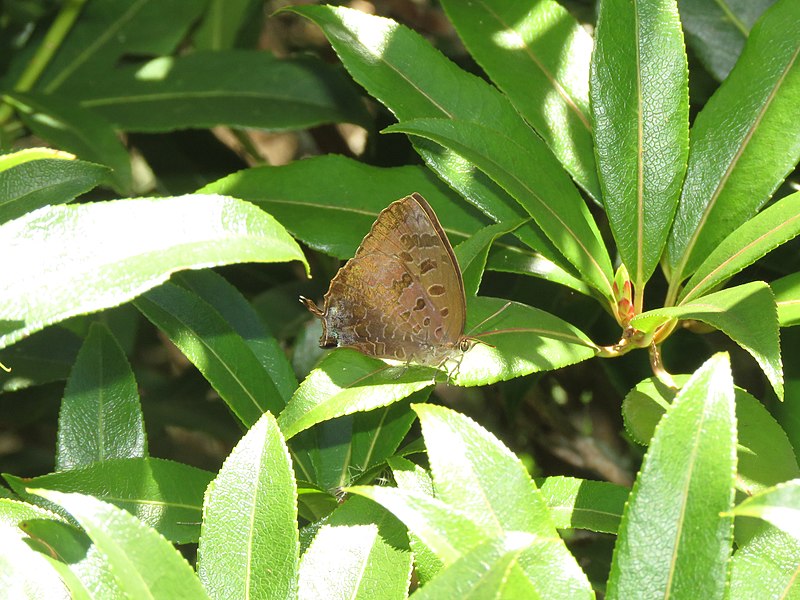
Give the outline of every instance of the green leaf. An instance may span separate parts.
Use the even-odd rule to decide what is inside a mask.
[[[70,151],[80,158],[112,168],[110,176],[113,185],[120,192],[128,195],[132,190],[132,175],[130,158],[127,151],[110,123],[98,115],[62,97],[54,97],[33,93],[24,94],[16,92],[2,97],[16,109],[22,122],[35,134],[59,148]]]
[[[273,218],[248,203],[220,196],[188,195],[174,198],[140,199],[44,208],[0,226],[0,253],[15,258],[5,266],[6,284],[0,292],[0,347],[4,347],[46,326],[76,315],[90,313],[126,302],[163,282],[175,271],[249,261],[267,262],[297,260],[306,264],[300,247]]]
[[[105,76],[92,79],[78,91],[75,98],[81,105],[125,131],[160,132],[186,128],[202,128],[223,125],[278,130],[306,128],[325,123],[348,122],[368,126],[370,120],[364,105],[351,82],[341,72],[315,58],[278,59],[263,51],[200,51],[181,57],[159,57],[145,64],[117,69]]]
[[[22,522],[33,519],[46,519],[61,520],[60,516],[50,511],[28,503],[5,497],[0,498],[0,527],[5,526],[17,529]]]
[[[411,555],[407,547],[405,532],[399,522],[378,506],[362,498],[354,497],[345,501],[320,528],[301,560],[299,578],[299,600],[316,600],[320,598],[342,598],[368,600],[379,598],[383,600],[404,600],[407,596],[408,585],[411,574]]]
[[[738,228],[712,250],[711,254],[702,262],[679,296],[679,302],[684,302],[700,296],[716,287],[779,246],[800,234],[800,192],[796,192],[776,202]]]
[[[532,534],[536,541],[519,556],[518,563],[521,570],[515,578],[527,585],[526,589],[553,592],[553,597],[577,598],[593,596],[588,580],[556,532],[543,498],[521,462],[508,448],[474,421],[445,408],[428,405],[414,405],[419,416],[438,500],[457,507],[482,528],[485,534],[490,538],[516,531]]]
[[[422,118],[451,118],[490,124],[512,137],[521,137],[539,146],[543,146],[504,96],[494,87],[455,66],[419,34],[390,20],[347,8],[319,6],[294,6],[290,10],[310,19],[322,28],[344,65],[356,81],[397,116],[400,121]],[[461,156],[420,138],[415,143],[415,149],[438,175],[466,199],[498,223],[526,217],[525,211],[505,192]],[[520,239],[568,271],[569,265],[534,223],[528,223],[514,232]],[[560,166],[550,154],[549,161],[557,170],[556,177],[562,175]]]
[[[196,47],[201,49],[220,50],[231,48],[235,46],[241,30],[251,25],[254,21],[261,27],[263,7],[259,0],[210,0],[203,19],[194,32],[193,39]]]
[[[598,532],[616,534],[624,507],[630,491],[625,487],[602,481],[594,481],[569,477],[553,476],[545,479],[540,485],[540,490],[555,526],[560,529],[578,528]]]
[[[797,577],[797,567],[800,562],[800,543],[790,536],[771,527],[754,537],[738,549],[732,560],[730,591],[730,600],[750,600],[756,598],[796,598],[800,589],[800,584]]]
[[[320,423],[292,439],[291,449],[295,466],[302,477],[335,494],[343,487],[371,481],[384,469],[384,461],[395,452],[406,436],[416,417],[409,407],[410,402],[425,402],[430,394],[430,387],[412,394],[407,398],[388,406],[340,417]]]
[[[514,598],[513,593],[509,593],[509,589],[513,589],[514,582],[508,578],[520,557],[536,540],[535,536],[520,532],[509,532],[479,546],[450,567],[444,570],[435,578],[411,596],[415,600],[451,600],[497,598]],[[551,588],[550,593],[554,594],[556,590]]]
[[[484,227],[487,220],[435,177],[428,169],[418,166],[379,168],[337,155],[324,155],[310,158],[280,166],[263,166],[246,169],[205,186],[200,192],[226,195],[250,201],[272,215],[297,238],[310,247],[341,259],[351,258],[379,213],[392,202],[414,192],[420,193],[434,209],[451,243],[457,245]],[[336,221],[337,227],[329,226]]]
[[[800,324],[800,273],[794,273],[772,282],[770,285],[775,296],[777,306],[779,323],[781,327],[788,327]]]
[[[776,0],[751,0],[745,3],[718,2],[714,0],[678,0],[678,6],[687,42],[704,66],[717,80],[722,81],[728,76],[743,48],[754,23],[764,10],[773,4]]]
[[[400,489],[413,493],[417,492],[432,497],[434,493],[432,480],[429,473],[421,467],[402,457],[396,456],[387,460],[387,464],[392,470],[392,474]],[[409,530],[408,535],[410,547],[414,555],[414,569],[422,587],[429,581],[441,570],[443,563],[433,551],[413,531]]]
[[[468,301],[466,333],[480,342],[464,355],[452,377],[454,384],[466,386],[485,385],[526,375],[535,372],[554,370],[592,358],[597,353],[597,347],[579,330],[556,316],[529,306],[496,298],[477,297]]]
[[[678,13],[674,0],[639,0],[634,2],[605,0],[600,6],[591,71],[591,94],[595,145],[604,206],[623,262],[631,276],[636,292],[640,293],[659,262],[675,212],[685,171],[688,152],[688,67]]]
[[[387,406],[408,396],[414,392],[433,385],[433,370],[425,367],[390,366],[382,361],[369,357],[352,350],[343,348],[331,353],[308,376],[300,385],[297,391],[278,419],[283,435],[288,439],[316,424],[336,417]]]
[[[12,369],[8,374],[0,368],[0,389],[6,393],[57,381],[67,380],[83,341],[77,334],[60,327],[52,327],[29,337],[0,352],[0,362]]]
[[[22,216],[27,213],[47,205],[66,204],[82,194],[103,183],[109,175],[109,170],[104,166],[82,161],[51,158],[45,158],[23,162],[0,172],[0,189],[2,193],[0,200],[0,224]]]
[[[608,598],[658,597],[723,597],[726,585],[726,568],[732,545],[732,518],[720,515],[732,507],[736,461],[736,428],[733,382],[727,355],[719,354],[711,358],[692,376],[658,426],[632,491],[620,526],[607,589]]]
[[[800,472],[793,448],[786,434],[763,404],[744,390],[735,388],[735,398],[738,435],[737,488],[749,495],[767,487],[800,476]],[[622,412],[627,432],[635,442],[648,446],[658,421],[669,408],[676,392],[653,377],[643,380],[628,393],[623,401]],[[689,376],[672,374],[678,384],[683,385]]]
[[[558,3],[546,0],[532,4],[506,0],[491,0],[471,3],[454,0],[445,0],[442,4],[467,49],[493,81],[509,98],[520,113],[546,142],[554,154],[579,184],[596,200],[600,200],[600,187],[597,179],[589,109],[589,67],[593,43],[591,37],[571,15]]]
[[[460,154],[484,172],[516,199],[568,261],[581,273],[587,282],[607,297],[611,297],[611,262],[593,218],[576,188],[555,163],[548,150],[535,138],[521,142],[500,129],[494,129],[484,123],[450,119],[415,119],[388,127],[383,132],[401,132],[429,139]]]
[[[421,492],[381,486],[358,486],[346,488],[347,492],[368,498],[381,505],[401,521],[425,546],[431,550],[444,566],[450,565],[481,543],[487,540],[487,536],[480,525],[456,507]]]
[[[296,593],[296,581],[298,569],[297,491],[288,451],[273,416],[266,412],[234,448],[217,476],[209,486],[204,503],[204,517],[198,553],[198,575],[209,595],[219,598],[292,598]]]
[[[142,598],[207,598],[192,568],[175,548],[156,532],[125,511],[89,496],[72,493],[68,494],[51,490],[32,490],[30,491],[58,504],[68,511],[79,522],[106,560],[106,568],[111,571],[129,596]]]
[[[43,555],[33,549],[25,542],[22,532],[5,524],[0,524],[0,587],[7,598],[26,598],[69,599],[70,595],[58,573],[47,561]]]
[[[752,282],[714,293],[681,305],[648,311],[637,316],[630,322],[632,326],[644,332],[653,332],[655,328],[671,319],[694,319],[708,324],[722,331],[754,357],[772,385],[779,398],[783,399],[783,373],[780,352],[777,313],[774,297],[768,285],[762,282]]]
[[[794,479],[763,490],[745,500],[734,508],[732,514],[738,516],[745,516],[759,518],[768,522],[777,528],[793,536],[795,540],[800,541],[800,479]]]
[[[429,473],[425,469],[408,459],[401,456],[393,456],[386,461],[388,466],[392,469],[392,475],[396,482],[399,489],[414,492],[419,492],[430,496],[434,495],[433,483]]]
[[[229,283],[221,276],[210,270],[180,272],[172,277],[172,281],[191,291],[213,307],[242,338],[256,356],[263,367],[267,372],[267,376],[273,383],[285,405],[299,385],[285,352],[276,339],[271,335],[255,310],[239,290]]]
[[[199,370],[244,425],[251,426],[268,410],[278,412],[284,408],[284,400],[270,373],[260,361],[255,352],[224,317],[211,305],[193,292],[168,282],[142,295],[134,303],[144,316],[166,334],[169,338]]]
[[[298,491],[298,511],[299,517],[310,522],[309,525],[299,531],[300,541],[300,555],[304,553],[310,540],[305,536],[315,524],[326,518],[338,505],[338,500],[336,495],[323,490],[311,483],[297,480]]]
[[[0,173],[13,167],[33,161],[45,160],[49,159],[56,160],[72,161],[75,160],[75,156],[67,152],[45,147],[36,147],[32,148],[26,148],[5,154],[0,154]]]
[[[50,94],[59,91],[80,89],[94,78],[104,76],[123,58],[131,56],[159,56],[171,54],[183,40],[190,26],[200,15],[207,4],[206,0],[138,0],[134,3],[123,0],[92,0],[82,8],[80,17],[61,44],[39,80],[39,88]]]
[[[21,526],[31,538],[33,544],[40,545],[44,556],[58,572],[69,589],[72,600],[98,598],[115,598],[124,597],[125,593],[114,576],[108,569],[103,556],[85,533],[76,527],[60,521],[35,519],[27,521]]]
[[[592,296],[597,293],[585,283],[543,256],[520,248],[510,247],[499,248],[495,247],[489,254],[486,268],[493,271],[511,273],[519,275],[532,276],[557,283],[587,296]]]
[[[793,0],[779,0],[753,27],[743,53],[732,72],[696,117],[691,131],[690,158],[681,198],[668,244],[668,256],[673,286],[692,274],[709,253],[730,233],[758,211],[800,159],[800,129],[794,123],[800,101],[800,68],[796,67],[800,46],[800,29],[794,26],[800,16],[800,6]]]
[[[485,227],[469,238],[454,248],[463,278],[466,296],[472,296],[477,295],[486,264],[489,251],[497,238],[511,232],[522,224],[524,220],[517,220],[510,223],[499,223]]]
[[[136,458],[147,456],[147,442],[136,380],[123,351],[111,332],[101,323],[93,323],[74,365],[66,386],[59,416],[56,452],[56,470],[61,471],[90,465],[95,462],[118,458]]]
[[[65,492],[80,492],[111,502],[136,516],[145,523],[157,529],[161,535],[177,543],[187,543],[196,541],[198,537],[203,494],[213,475],[205,471],[176,462],[151,458],[134,459],[115,459],[93,464],[86,467],[25,479],[6,474],[4,478],[22,498],[32,501],[40,501],[25,491],[26,486]]]

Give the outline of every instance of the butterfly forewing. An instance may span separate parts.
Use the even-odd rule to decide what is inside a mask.
[[[381,212],[371,230],[363,240],[356,254],[336,275],[325,298],[324,309],[319,314],[325,325],[324,341],[335,340],[335,345],[351,347],[374,356],[437,365],[454,352],[463,336],[465,313],[463,282],[453,251],[432,209],[420,195],[414,194],[393,203]]]

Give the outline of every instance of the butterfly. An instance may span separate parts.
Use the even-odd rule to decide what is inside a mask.
[[[452,359],[458,359],[478,341],[464,335],[466,312],[465,292],[461,272],[451,245],[432,208],[421,195],[414,193],[392,203],[379,214],[370,231],[362,241],[355,255],[338,272],[331,282],[321,308],[307,298],[301,297],[301,302],[322,321],[323,331],[319,344],[322,348],[343,347],[353,348],[369,356],[437,367]]]

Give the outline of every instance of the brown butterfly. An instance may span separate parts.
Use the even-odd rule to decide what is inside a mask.
[[[371,356],[437,367],[469,350],[478,341],[464,335],[466,313],[464,285],[455,254],[432,208],[421,195],[415,193],[392,203],[379,214],[370,231],[362,241],[355,255],[338,271],[325,295],[322,309],[309,299],[301,297],[301,302],[322,321],[323,333],[320,339],[320,348],[349,347]]]

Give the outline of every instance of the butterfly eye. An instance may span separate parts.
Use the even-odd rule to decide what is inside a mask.
[[[474,346],[476,342],[475,340],[468,338],[462,338],[459,343],[459,347],[462,352],[466,352]]]
[[[337,347],[337,340],[330,336],[325,336],[320,341],[319,347],[327,349]]]

